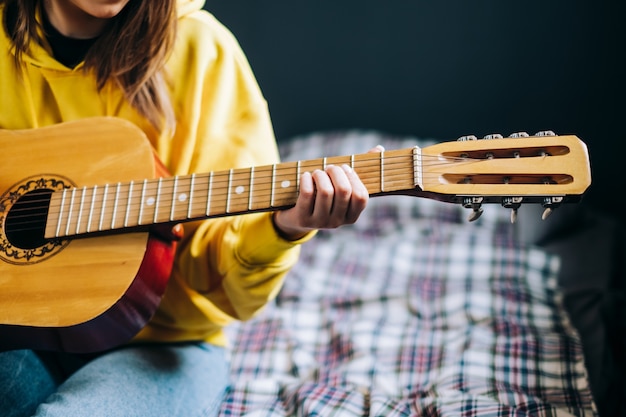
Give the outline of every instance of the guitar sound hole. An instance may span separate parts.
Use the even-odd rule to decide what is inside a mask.
[[[44,236],[47,216],[52,190],[44,189],[37,189],[24,194],[17,200],[11,208],[5,220],[5,234],[10,243],[15,247],[22,249],[34,249],[46,244],[47,241]]]

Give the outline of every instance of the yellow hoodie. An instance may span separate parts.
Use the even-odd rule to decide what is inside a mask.
[[[71,70],[56,61],[45,47],[33,44],[22,68],[16,68],[6,28],[0,31],[0,129],[28,129],[93,116],[116,116],[130,121],[143,129],[170,173],[176,175],[270,164],[279,159],[266,103],[244,56],[232,34],[211,15],[201,9],[205,0],[178,0],[179,21],[176,45],[167,65],[168,73],[174,81],[170,91],[178,123],[173,137],[156,132],[124,99],[121,92],[112,82],[98,93],[94,77],[82,71],[82,64]],[[178,257],[164,297],[154,318],[134,339],[144,341],[204,340],[217,344],[226,344],[222,328],[234,319],[245,320],[257,313],[279,290],[286,273],[297,260],[301,241],[288,242],[278,236],[267,213],[203,221],[185,225],[185,239],[180,243]],[[0,17],[5,15],[0,5]]]

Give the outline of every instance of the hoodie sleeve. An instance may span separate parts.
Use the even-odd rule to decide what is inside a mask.
[[[180,174],[212,171],[272,164],[278,162],[278,152],[267,106],[247,61],[233,36],[206,12],[197,12],[179,21],[178,44],[184,47],[177,49],[171,59],[173,79],[179,82],[174,91],[178,123],[173,144],[160,144],[158,151],[172,172]],[[185,225],[185,237],[179,246],[179,254],[174,273],[194,291],[203,295],[217,308],[231,317],[242,320],[248,319],[277,294],[285,275],[298,259],[300,244],[312,236],[293,242],[284,240],[276,233],[270,212],[214,219]]]

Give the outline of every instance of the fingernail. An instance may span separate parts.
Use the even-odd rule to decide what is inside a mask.
[[[351,173],[353,170],[349,165],[345,164],[342,165],[343,170],[347,173]]]

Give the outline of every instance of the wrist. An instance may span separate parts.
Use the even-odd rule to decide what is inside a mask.
[[[315,229],[296,228],[287,226],[283,224],[279,218],[282,212],[278,211],[272,214],[272,223],[277,234],[282,238],[288,241],[296,241],[301,239]]]

